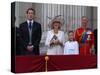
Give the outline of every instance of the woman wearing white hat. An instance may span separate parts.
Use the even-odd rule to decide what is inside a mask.
[[[63,55],[63,54],[64,50],[63,52],[64,40],[65,42],[64,37],[64,33],[65,32],[61,31],[61,27],[62,23],[61,20],[57,19],[56,19],[52,21],[51,24],[51,30],[47,32],[47,36],[45,44],[48,48],[47,51],[47,55]]]

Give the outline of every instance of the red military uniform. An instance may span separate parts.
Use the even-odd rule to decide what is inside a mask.
[[[82,28],[78,28],[75,33],[75,38],[77,42],[78,40],[79,45],[80,49],[79,47],[80,51],[80,55],[91,55],[91,49],[94,49],[94,35],[92,31],[93,30],[87,29],[85,29],[81,27]]]

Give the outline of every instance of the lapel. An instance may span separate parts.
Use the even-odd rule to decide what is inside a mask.
[[[25,32],[27,40],[29,41],[29,33],[28,24],[26,20],[25,26],[26,34]]]
[[[32,30],[32,34],[33,34],[36,28],[36,24],[37,23],[33,22]]]
[[[26,20],[25,27],[27,29],[25,29],[27,33],[25,33],[28,41],[29,41],[29,33],[28,24]],[[37,23],[33,22],[32,31],[32,38],[34,34],[33,33],[35,32],[36,28],[36,24]]]
[[[28,35],[29,35],[29,29],[27,21],[26,21],[25,25],[26,23],[25,27]],[[33,23],[32,30],[32,34],[36,28],[36,25],[34,21]]]

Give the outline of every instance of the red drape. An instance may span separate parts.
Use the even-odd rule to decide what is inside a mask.
[[[60,55],[59,56],[55,55],[56,56],[48,56],[49,58],[47,65],[48,72],[49,71],[53,71],[64,70],[81,69],[96,68],[97,66],[97,56],[93,55],[94,56],[76,56],[78,55],[74,56]],[[16,61],[15,65],[16,63],[15,67],[16,73],[20,73],[33,72],[41,72],[45,71],[45,56],[16,56]]]

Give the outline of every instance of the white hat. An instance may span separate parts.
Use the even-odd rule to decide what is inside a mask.
[[[54,22],[60,22],[61,23],[61,27],[64,23],[63,19],[57,17],[53,19],[49,22],[49,26],[51,27]]]

